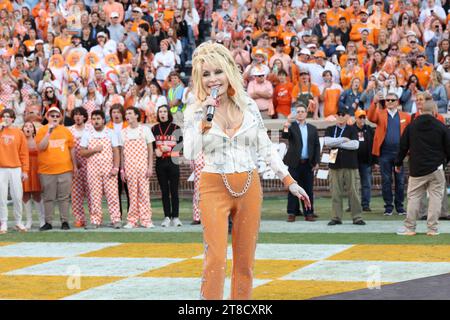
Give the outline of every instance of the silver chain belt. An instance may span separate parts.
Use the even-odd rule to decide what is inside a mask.
[[[244,187],[240,193],[239,191],[239,193],[232,190],[230,185],[225,174],[221,173],[221,176],[225,186],[228,191],[233,197],[238,198],[244,195],[248,190],[251,184],[252,180],[252,174],[253,170],[249,170],[247,173],[248,175],[246,183]]]

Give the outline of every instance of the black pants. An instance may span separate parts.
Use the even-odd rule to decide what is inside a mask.
[[[179,197],[178,193],[179,181],[180,173],[178,165],[174,164],[171,158],[164,158],[166,159],[156,158],[156,171],[157,177],[161,190],[163,206],[164,213],[165,217],[174,218],[179,217]]]
[[[118,182],[119,200],[119,204],[120,208],[121,218],[121,220],[123,216],[122,205],[122,194],[124,190],[127,198],[127,212],[129,211],[129,207],[130,205],[128,189],[127,184],[122,181],[120,172],[119,171],[118,178]]]
[[[302,204],[303,212],[305,216],[312,215],[314,214],[313,203],[313,190],[314,174],[312,170],[312,167],[309,163],[309,161],[303,163],[301,162],[297,168],[289,167],[289,172],[294,180],[296,180],[301,187],[305,190],[309,197],[311,202],[311,210],[306,210],[303,201]],[[288,194],[288,198],[287,213],[297,215],[301,212],[300,211],[299,199],[290,192]]]

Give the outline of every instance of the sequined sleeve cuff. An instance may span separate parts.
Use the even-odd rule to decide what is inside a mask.
[[[288,174],[288,175],[284,177],[282,181],[283,181],[284,186],[287,188],[289,188],[290,185],[294,183],[296,183],[296,181],[292,178],[290,174]]]

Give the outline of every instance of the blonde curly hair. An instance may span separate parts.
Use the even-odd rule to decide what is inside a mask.
[[[248,101],[248,96],[244,89],[243,80],[241,73],[229,50],[221,44],[210,42],[206,42],[198,46],[194,52],[192,62],[192,69],[193,91],[198,103],[200,103],[208,97],[208,94],[202,84],[202,68],[204,63],[206,63],[217,67],[224,71],[230,85],[234,90],[234,94],[229,97],[241,111],[245,111]]]

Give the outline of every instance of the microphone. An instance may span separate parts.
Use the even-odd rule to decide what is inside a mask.
[[[215,110],[216,107],[212,105],[208,105],[207,107],[207,111],[206,118],[208,122],[210,122],[212,121],[214,116]],[[219,89],[215,87],[211,89],[211,96],[213,99],[217,99]]]

